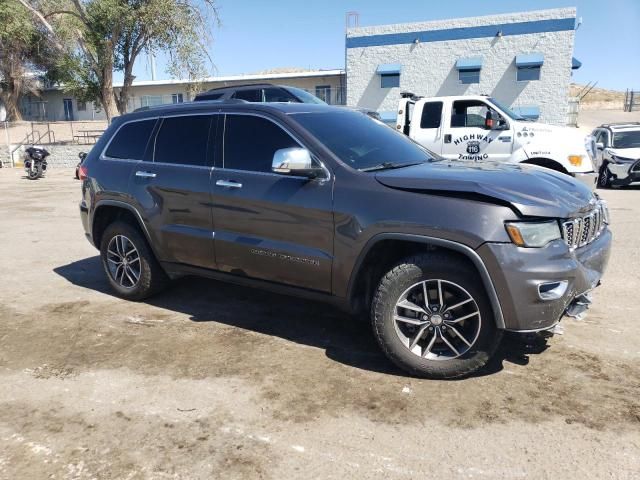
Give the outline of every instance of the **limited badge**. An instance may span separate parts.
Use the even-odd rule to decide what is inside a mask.
[[[480,151],[480,142],[478,141],[468,141],[466,150],[468,154],[478,154]]]

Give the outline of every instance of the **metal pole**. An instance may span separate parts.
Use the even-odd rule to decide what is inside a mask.
[[[11,151],[10,138],[8,130],[8,122],[4,121],[5,132],[7,148],[7,151],[12,168],[13,166],[13,160]]]

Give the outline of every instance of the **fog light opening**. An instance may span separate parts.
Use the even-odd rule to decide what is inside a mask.
[[[565,293],[568,287],[568,280],[563,280],[561,281],[546,282],[538,284],[538,294],[541,299],[547,301],[552,300],[556,300],[562,297]]]

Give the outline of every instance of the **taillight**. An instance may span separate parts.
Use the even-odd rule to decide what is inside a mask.
[[[83,165],[79,167],[78,174],[79,180],[84,180],[88,178],[88,168],[85,166]]]

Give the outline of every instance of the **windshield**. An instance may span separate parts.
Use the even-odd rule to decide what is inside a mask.
[[[527,119],[519,115],[514,112],[508,107],[505,106],[493,98],[489,98],[488,100],[500,109],[504,113],[509,117],[514,120],[521,121],[527,121],[530,119]]]
[[[640,130],[634,130],[636,131],[619,132],[613,133],[613,138],[612,147],[617,148],[640,148]]]
[[[356,169],[360,170],[392,168],[435,160],[434,155],[407,137],[384,124],[358,112],[345,110],[317,113],[298,113],[292,114],[293,118],[313,135],[346,164]]]
[[[301,103],[321,104],[326,105],[326,103],[322,100],[308,92],[299,88],[287,86],[286,88],[300,100],[303,102]]]

